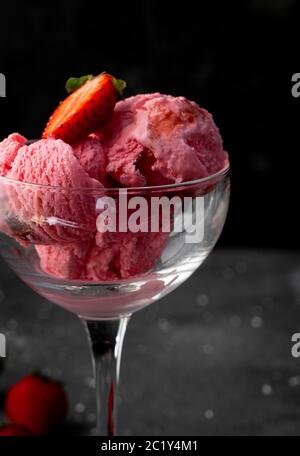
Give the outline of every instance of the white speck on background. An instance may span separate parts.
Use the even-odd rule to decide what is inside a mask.
[[[95,381],[93,377],[86,377],[84,380],[85,387],[86,386],[90,388],[94,388],[95,386]]]
[[[171,326],[170,322],[167,320],[163,318],[160,318],[158,322],[158,326],[160,330],[166,333],[170,330]]]
[[[204,353],[204,354],[208,355],[212,355],[213,354],[215,350],[212,344],[207,344],[203,345],[202,349]]]
[[[295,387],[300,385],[300,376],[294,376],[290,378],[289,377],[288,383],[290,387]]]
[[[202,307],[206,306],[207,305],[208,305],[209,300],[207,295],[203,294],[201,294],[196,297],[197,306],[198,305]]]
[[[253,316],[255,317],[252,317],[250,322],[251,326],[255,329],[259,329],[263,325],[263,321],[261,317],[257,316]]]
[[[271,385],[267,384],[264,384],[262,387],[262,394],[266,396],[268,396],[272,394],[273,393],[273,389]]]
[[[208,420],[210,420],[214,418],[214,414],[213,410],[209,409],[204,412],[204,417]]]
[[[84,412],[86,408],[84,404],[82,403],[77,403],[74,408],[75,412],[81,414],[79,413],[83,413]]]

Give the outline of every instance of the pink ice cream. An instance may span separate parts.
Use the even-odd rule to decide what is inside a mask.
[[[159,258],[167,242],[168,233],[139,233],[120,237],[116,240],[112,236],[111,241],[100,247],[94,242],[76,243],[64,245],[48,246],[35,246],[40,257],[42,269],[49,274],[64,279],[73,279],[93,281],[108,281],[122,279],[126,279],[146,272],[153,268],[157,259]]]
[[[130,187],[134,186],[161,185],[169,183],[178,183],[202,178],[215,173],[224,167],[228,160],[227,154],[223,149],[222,139],[211,115],[195,103],[183,97],[174,97],[155,93],[147,95],[138,95],[124,100],[117,103],[113,116],[109,124],[99,134],[105,152],[108,158],[107,171],[118,184]]]
[[[228,162],[228,155],[223,149],[222,139],[211,115],[195,103],[181,97],[173,97],[156,93],[128,98],[117,103],[112,118],[104,128],[73,147],[60,140],[44,139],[27,146],[25,137],[17,134],[11,135],[0,144],[0,175],[18,181],[58,188],[26,186],[5,183],[8,200],[5,211],[0,216],[0,229],[23,244],[34,243],[40,259],[40,265],[44,272],[64,280],[103,281],[126,279],[143,274],[152,269],[164,250],[169,237],[168,233],[97,233],[96,221],[95,198],[105,193],[104,187],[136,187],[179,183],[206,177],[222,169]],[[82,188],[95,189],[84,192]]]
[[[64,245],[50,245],[44,246],[40,245],[35,246],[40,258],[41,266],[42,270],[51,275],[64,279],[79,279],[83,277],[86,269],[86,260],[88,252],[90,248],[90,242],[84,242],[82,243],[72,243]]]
[[[16,133],[10,135],[0,143],[0,176],[5,176],[11,168],[13,162],[17,155],[18,151],[26,142],[26,138]],[[0,232],[3,232],[9,236],[14,237],[13,233],[7,223],[9,217],[8,208],[3,194],[0,200]]]
[[[0,176],[6,176],[8,172],[9,172],[16,157],[20,148],[26,144],[26,138],[16,133],[10,135],[0,143]]]
[[[75,146],[73,151],[82,166],[91,178],[93,178],[99,181],[104,185],[106,181],[106,160],[101,143],[96,137],[91,135],[85,140]]]
[[[13,180],[44,186],[63,187],[59,190],[52,190],[46,187],[28,186],[24,187],[13,184],[6,186],[9,202],[8,206],[7,223],[17,239],[40,244],[66,243],[89,238],[95,233],[95,201],[92,195],[83,195],[81,191],[75,189],[90,188],[100,189],[102,186],[100,182],[90,177],[74,155],[72,147],[60,140],[49,139],[38,141],[26,147],[19,140],[19,149],[16,145],[16,134],[6,140],[3,151],[0,144],[1,156],[6,153],[8,159],[6,163],[6,177]],[[14,161],[11,160],[14,154]]]

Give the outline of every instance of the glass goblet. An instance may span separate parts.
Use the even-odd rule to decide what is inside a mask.
[[[116,436],[117,396],[122,345],[128,322],[132,314],[168,294],[188,279],[203,262],[213,248],[221,233],[226,217],[230,196],[229,164],[214,175],[196,181],[152,187],[120,189],[90,188],[66,188],[32,184],[0,177],[0,241],[1,255],[22,280],[43,297],[79,316],[86,328],[91,348],[95,377],[97,405],[97,433],[102,436]],[[114,229],[110,226],[109,215],[114,222]]]

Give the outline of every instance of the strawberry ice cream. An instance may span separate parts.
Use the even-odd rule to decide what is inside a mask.
[[[9,172],[16,157],[20,148],[26,144],[26,138],[16,133],[10,135],[0,143],[0,176],[5,176]]]
[[[108,160],[107,171],[119,185],[129,187],[136,186],[159,185],[189,181],[206,177],[222,169],[228,160],[227,154],[223,149],[222,139],[211,115],[195,103],[183,97],[174,97],[156,93],[147,95],[138,95],[124,100],[117,103],[112,118],[108,124],[99,134]]]
[[[127,98],[117,103],[113,112],[102,127],[92,134],[88,128],[88,133],[82,141],[70,145],[64,140],[51,137],[26,145],[26,138],[18,134],[12,134],[0,144],[0,175],[9,178],[5,184],[8,203],[0,217],[0,229],[23,245],[34,244],[40,259],[40,265],[44,272],[61,279],[92,281],[107,281],[125,279],[142,274],[152,269],[164,250],[169,233],[111,233],[107,236],[97,232],[96,219],[96,199],[108,187],[141,187],[185,182],[210,176],[223,168],[228,162],[228,155],[223,149],[222,139],[211,115],[195,103],[183,97],[175,97],[154,93]],[[72,137],[74,126],[69,132],[67,123],[59,131],[60,136],[66,134],[66,138]],[[35,185],[17,186],[14,181]],[[50,128],[60,128],[56,120]],[[83,136],[84,124],[79,134]],[[76,119],[76,111],[72,118]]]
[[[54,275],[63,279],[73,279],[93,281],[107,281],[121,279],[126,279],[146,272],[154,267],[156,261],[160,256],[167,242],[168,233],[140,233],[134,235],[132,234],[116,239],[112,236],[111,241],[100,247],[95,242],[73,243],[73,244],[50,246],[35,246],[40,257],[42,269],[49,274]]]
[[[79,279],[84,277],[85,265],[88,252],[90,248],[90,242],[85,242],[81,243],[72,243],[64,245],[49,245],[45,246],[41,245],[36,246],[36,249],[39,255],[42,269],[47,273],[63,279]]]
[[[99,181],[104,185],[106,181],[106,160],[101,143],[95,136],[91,135],[90,136],[76,145],[73,150],[74,153],[81,165],[91,178],[93,178]]]
[[[2,169],[7,170],[6,177],[16,181],[38,185],[27,186],[25,192],[23,187],[7,184],[7,194],[9,199],[7,219],[7,223],[17,240],[25,241],[42,244],[65,243],[91,237],[95,230],[95,203],[92,195],[82,195],[82,192],[75,189],[90,188],[100,189],[102,185],[98,180],[91,179],[74,155],[72,147],[60,140],[49,139],[37,141],[27,147],[18,135],[11,135],[4,143],[4,150],[0,147],[0,156],[6,153],[8,162],[2,164]],[[52,190],[46,186],[61,187],[60,191]]]

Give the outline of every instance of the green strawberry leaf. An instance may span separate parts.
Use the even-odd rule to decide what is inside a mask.
[[[116,90],[119,95],[123,98],[123,92],[125,89],[127,85],[125,81],[120,79],[118,79],[112,76],[112,80]]]
[[[80,78],[74,77],[69,78],[67,82],[66,81],[66,86],[65,86],[68,93],[72,93],[83,85],[89,80],[93,79],[94,76],[92,75],[84,75],[86,76],[78,77]]]

